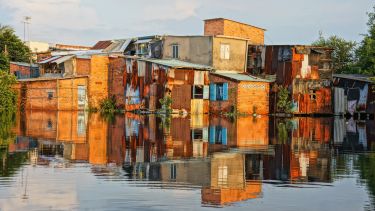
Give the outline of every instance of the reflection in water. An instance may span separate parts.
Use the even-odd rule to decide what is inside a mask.
[[[374,209],[375,179],[375,156],[371,153],[358,155],[353,153],[373,151],[374,130],[374,121],[356,122],[352,120],[325,118],[306,118],[278,119],[267,117],[243,117],[236,119],[229,119],[204,115],[163,119],[154,115],[143,116],[127,113],[122,116],[116,116],[108,122],[98,114],[90,114],[83,112],[62,112],[29,111],[17,116],[17,125],[11,130],[16,135],[10,143],[0,151],[2,161],[0,165],[0,208],[14,209],[18,208],[39,209],[50,207],[48,198],[38,197],[39,192],[50,191],[55,198],[68,197],[64,200],[54,199],[54,208],[63,209],[75,209],[98,208],[99,199],[115,200],[119,208],[136,207],[136,202],[142,199],[141,194],[157,189],[156,194],[169,194],[165,190],[173,192],[179,203],[169,204],[170,200],[162,198],[156,201],[157,197],[139,202],[144,206],[185,208],[189,209],[222,206],[247,206],[256,209],[271,204],[269,208],[276,208],[266,196],[270,197],[279,190],[290,191],[300,188],[310,193],[308,189],[330,187],[353,178],[358,178],[355,187],[365,187],[369,194],[362,204],[359,202],[343,209],[359,208]],[[123,196],[125,203],[111,193],[125,194],[123,189],[117,190],[116,183],[137,188]],[[200,202],[193,204],[187,191],[194,193],[199,190]],[[2,201],[7,191],[13,192],[12,200]],[[95,186],[103,187],[109,195],[101,195]],[[28,201],[24,208],[18,204],[19,200]],[[84,180],[81,185],[74,184],[76,180]],[[262,206],[258,205],[256,199],[263,201]],[[35,186],[46,182],[43,188]],[[26,182],[30,180],[30,187],[26,187]],[[85,193],[90,193],[90,198],[85,197]],[[59,191],[54,190],[52,186],[57,186]],[[21,180],[22,184],[18,185],[16,180]],[[144,193],[142,188],[148,188]],[[186,199],[188,203],[180,201]]]

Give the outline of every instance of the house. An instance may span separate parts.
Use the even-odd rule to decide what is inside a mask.
[[[375,113],[375,81],[370,78],[369,76],[357,74],[333,74],[334,98],[334,110],[335,114],[347,114],[353,115],[357,113],[359,118],[364,118],[368,115],[373,117]]]
[[[109,97],[108,86],[108,76],[109,78],[108,68],[110,61],[109,56],[99,55],[92,55],[85,57],[70,55],[64,56],[55,56],[47,59],[40,62],[40,78],[20,79],[18,81],[19,96],[21,104],[25,109],[62,110],[83,110],[88,108],[89,106],[98,108],[101,101]]]
[[[272,85],[270,100],[270,108],[272,112],[276,112],[277,94],[280,87],[288,88],[293,104],[292,112],[295,114],[333,114],[332,102],[331,84],[333,71],[332,68],[332,61],[331,57],[332,49],[321,47],[297,45],[268,45],[270,46],[249,45],[248,52],[247,73],[258,76],[264,77],[273,75],[276,79],[276,83]]]
[[[208,66],[181,61],[173,59],[154,59],[131,57],[126,58],[126,80],[125,98],[126,110],[145,109],[151,111],[155,111],[161,108],[159,100],[167,96],[171,97],[172,101],[172,109],[176,111],[183,111],[191,113],[208,113],[208,73],[212,68]]]
[[[23,62],[10,62],[10,74],[16,75],[17,79],[32,78],[40,77],[39,76],[39,69],[38,65],[34,64],[27,63]]]
[[[218,71],[210,73],[210,113],[216,113],[214,114],[234,112],[246,114],[269,114],[269,99],[270,83],[271,81],[264,79],[245,74]]]

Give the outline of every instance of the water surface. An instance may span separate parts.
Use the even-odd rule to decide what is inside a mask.
[[[363,122],[334,118],[308,118],[276,119],[265,116],[233,119],[203,116],[194,116],[163,118],[155,116],[142,116],[131,114],[109,117],[81,112],[55,112],[30,111],[18,115],[11,130],[6,132],[7,124],[1,124],[0,136],[3,139],[0,152],[0,210],[198,210],[231,209],[258,210],[374,210],[375,177],[374,128],[374,121]]]

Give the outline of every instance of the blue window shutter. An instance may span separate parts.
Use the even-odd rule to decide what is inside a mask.
[[[227,128],[222,128],[222,135],[221,133],[222,137],[222,143],[223,145],[227,145]]]
[[[210,126],[209,129],[209,143],[211,144],[215,144],[215,130],[216,130],[215,126]]]
[[[210,85],[210,94],[209,92],[210,96],[210,100],[212,101],[216,101],[216,84],[212,83]]]
[[[228,83],[223,83],[223,100],[225,100],[223,101],[228,100]]]

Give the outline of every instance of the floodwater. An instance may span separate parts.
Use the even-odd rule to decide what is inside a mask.
[[[373,121],[358,121],[335,118],[309,118],[275,119],[266,116],[232,119],[203,116],[195,116],[164,118],[131,114],[109,117],[81,112],[53,112],[29,111],[14,118],[14,125],[2,122],[0,129],[1,148],[0,153],[0,210],[207,210],[221,209],[252,210],[369,210],[375,209],[375,150],[375,126]]]

